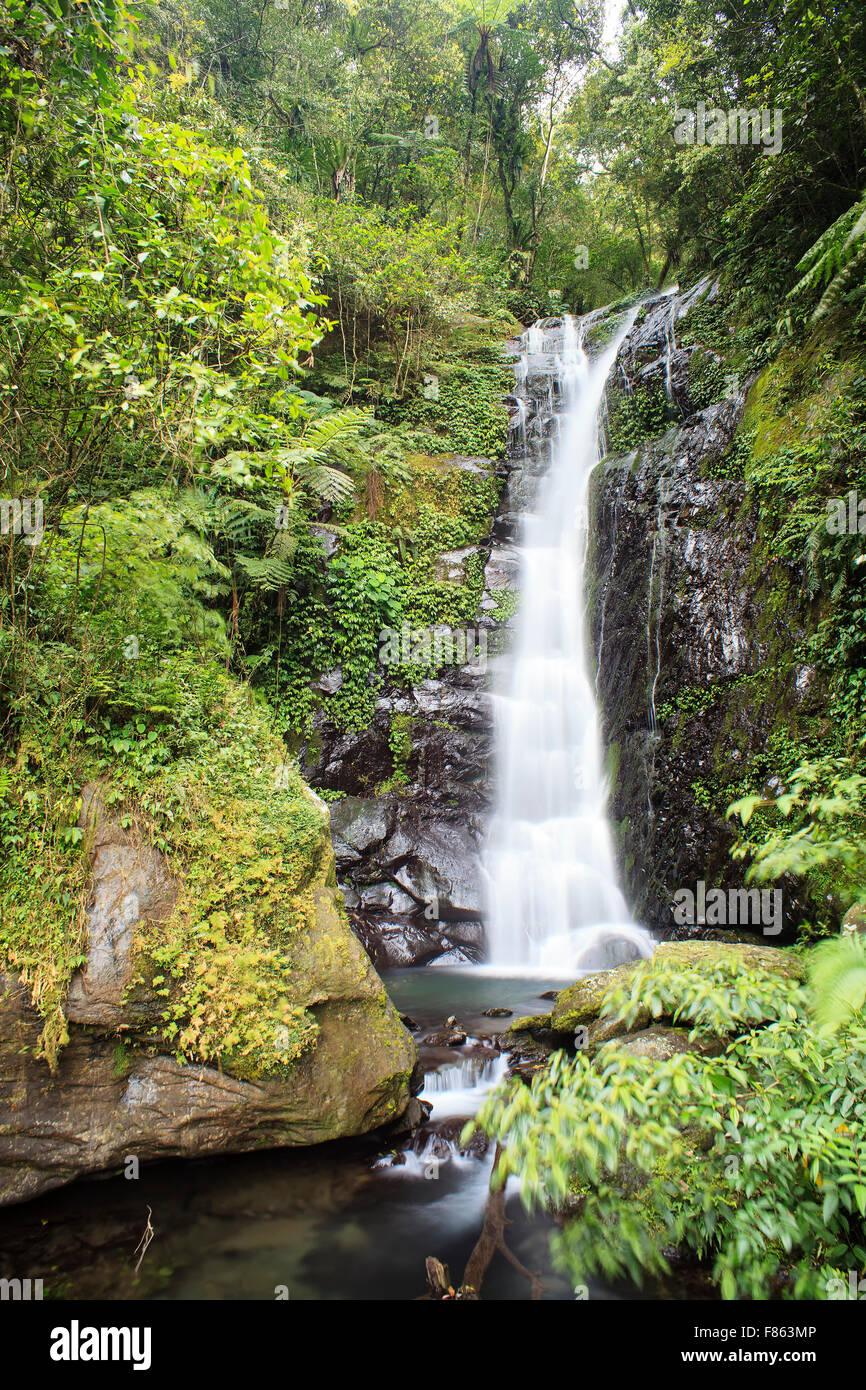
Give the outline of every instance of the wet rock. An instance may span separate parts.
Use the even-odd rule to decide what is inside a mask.
[[[339,547],[340,539],[339,534],[325,525],[317,524],[310,527],[313,534],[317,536],[322,544],[323,550],[326,558],[330,559]]]
[[[545,1067],[554,1048],[553,1045],[534,1038],[526,1033],[507,1036],[508,1076],[518,1076],[528,1085],[536,1073]]]
[[[466,919],[466,920],[452,920],[442,923],[443,939],[448,941],[452,946],[459,946],[465,948],[473,948],[477,953],[477,958],[480,958],[484,945],[484,929],[481,920]]]
[[[469,949],[462,947],[447,948],[439,955],[430,961],[430,968],[454,966],[459,966],[477,963],[478,957],[469,953]]]
[[[493,1007],[488,1009],[482,1010],[482,1015],[486,1017],[496,1018],[511,1017],[514,1011],[504,1007]]]
[[[771,662],[776,627],[788,629],[792,648],[802,635],[793,608],[769,623],[752,570],[756,522],[743,485],[733,476],[715,476],[742,420],[750,378],[734,383],[730,395],[698,410],[691,396],[689,354],[678,342],[683,320],[694,306],[715,296],[715,285],[707,279],[688,293],[655,301],[624,345],[616,364],[608,394],[612,403],[652,377],[667,405],[668,431],[629,455],[607,458],[592,474],[589,499],[589,542],[586,576],[591,641],[598,668],[596,685],[611,787],[610,808],[621,878],[636,919],[660,931],[688,937],[706,934],[701,924],[676,924],[672,912],[674,892],[702,881],[724,889],[742,886],[742,868],[729,858],[734,832],[723,811],[696,797],[693,788],[714,778],[720,758],[728,765],[763,753],[766,721],[750,719],[746,705],[728,699],[739,683],[759,673]],[[785,884],[785,930],[803,914],[804,900],[797,886]],[[816,696],[813,681],[805,671],[794,687],[804,711]],[[691,697],[682,710],[671,708],[684,692]]]
[[[348,796],[331,805],[330,812],[332,836],[338,868],[358,863],[385,840],[392,831],[396,818],[395,802],[393,798],[364,799],[356,796]]]
[[[467,1034],[459,1028],[446,1028],[445,1030],[432,1032],[424,1036],[420,1041],[425,1047],[440,1048],[448,1048],[459,1047],[467,1042]]]
[[[386,970],[427,964],[443,951],[443,946],[438,934],[428,932],[408,922],[373,918],[350,912],[349,917],[350,923],[377,970]]]
[[[382,882],[359,889],[356,894],[358,907],[366,909],[386,909],[392,914],[409,914],[417,910],[418,904],[417,899],[404,891],[394,883]]]
[[[313,683],[312,688],[326,695],[333,695],[342,687],[343,681],[343,676],[342,669],[338,667],[331,671],[323,674],[317,681]]]
[[[460,1118],[453,1118],[440,1121],[437,1126],[440,1136],[463,1156],[469,1156],[481,1159],[487,1154],[491,1142],[488,1136],[481,1130],[474,1130],[465,1143],[461,1143],[462,1131],[466,1122]]]
[[[434,569],[435,578],[440,581],[461,584],[465,582],[465,565],[467,560],[477,552],[475,546],[443,553],[438,558]]]
[[[385,1127],[383,1132],[389,1135],[396,1136],[407,1134],[413,1134],[426,1122],[429,1106],[417,1097],[412,1097],[402,1115]]]
[[[841,928],[843,934],[866,934],[866,904],[859,903],[848,909],[842,921]]]
[[[482,674],[464,667],[448,670],[441,679],[425,681],[410,692],[384,691],[370,728],[357,735],[344,735],[322,721],[305,755],[306,775],[314,784],[349,793],[331,804],[332,831],[340,885],[353,912],[352,922],[378,968],[428,963],[436,954],[461,963],[478,960],[483,949],[478,854],[484,836],[489,797],[488,770],[492,732],[491,709]],[[392,778],[391,720],[398,713],[411,746],[403,768],[407,781],[398,791],[376,792]],[[404,933],[404,949],[398,948],[395,938]]]

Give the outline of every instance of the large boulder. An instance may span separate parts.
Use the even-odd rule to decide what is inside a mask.
[[[87,913],[87,962],[70,983],[65,1006],[69,1035],[53,1073],[38,1052],[43,1019],[31,1003],[29,992],[15,975],[0,975],[0,1204],[24,1200],[84,1174],[116,1169],[132,1156],[139,1161],[305,1145],[362,1133],[396,1119],[409,1105],[416,1049],[345,917],[335,879],[327,807],[298,780],[294,791],[320,826],[303,887],[303,928],[278,944],[289,996],[277,1001],[288,1017],[302,1029],[302,1043],[275,1065],[237,1066],[231,1050],[202,1064],[187,1062],[160,1035],[166,1002],[142,943],[149,928],[171,925],[181,888],[160,852],[111,818],[95,785],[84,789],[81,825],[89,837],[92,875]],[[239,1012],[239,1027],[252,1021]]]
[[[802,979],[805,968],[803,963],[789,952],[770,947],[699,940],[662,942],[657,946],[653,959],[680,967],[697,967],[727,960],[738,962],[745,968],[760,968],[772,971],[788,979]],[[590,1025],[599,1018],[605,997],[621,984],[625,983],[644,962],[634,960],[609,971],[589,974],[557,994],[551,1014],[551,1028],[562,1033],[572,1033],[579,1025]],[[594,1041],[602,1042],[616,1035],[611,1031],[605,1036],[600,1028],[593,1032]]]

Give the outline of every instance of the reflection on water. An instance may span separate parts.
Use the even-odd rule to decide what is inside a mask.
[[[23,1277],[44,1277],[47,1296],[95,1298],[273,1299],[279,1286],[286,1286],[291,1300],[409,1300],[425,1292],[424,1259],[435,1254],[459,1276],[478,1235],[489,1174],[489,1158],[467,1158],[433,1164],[434,1177],[425,1177],[422,1164],[411,1173],[369,1167],[377,1149],[360,1145],[331,1144],[309,1152],[287,1151],[215,1161],[161,1164],[143,1173],[138,1181],[113,1180],[83,1183],[0,1214],[3,1267]],[[547,1222],[529,1222],[514,1199],[509,1244],[530,1268],[547,1267]],[[521,1278],[507,1267],[492,1270],[485,1297],[524,1298],[529,1294]],[[155,1236],[135,1276],[136,1251],[151,1208]],[[550,1280],[550,1297],[569,1297],[569,1291],[559,1278]]]
[[[425,1094],[437,1109],[416,1140],[419,1148],[404,1154],[380,1137],[214,1160],[177,1161],[146,1167],[137,1181],[118,1177],[81,1183],[0,1213],[0,1277],[43,1278],[46,1298],[272,1300],[283,1288],[292,1300],[411,1300],[425,1294],[425,1258],[432,1255],[446,1264],[457,1282],[480,1233],[492,1159],[482,1144],[461,1155],[456,1142],[463,1122],[504,1069],[501,1058],[445,1064],[427,1083]],[[522,1014],[550,1007],[537,997],[545,982],[496,980],[481,974],[443,972],[403,971],[386,980],[396,1004],[424,1027],[440,1025],[452,1014],[476,1037],[498,1033],[509,1020],[485,1018],[481,1010],[496,1004]],[[513,1190],[508,1201],[508,1246],[527,1269],[543,1271],[546,1299],[572,1299],[572,1289],[549,1269],[549,1236],[554,1224],[545,1216],[528,1218]],[[523,1300],[530,1296],[525,1277],[497,1256],[483,1285],[484,1299]],[[155,1234],[136,1270],[149,1213]],[[593,1287],[592,1297],[619,1297]]]

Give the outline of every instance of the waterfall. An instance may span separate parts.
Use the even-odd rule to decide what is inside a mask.
[[[560,975],[610,965],[652,952],[652,938],[633,922],[617,884],[612,842],[606,816],[606,792],[593,687],[586,665],[583,574],[587,535],[587,488],[590,471],[598,459],[599,409],[609,371],[638,311],[632,310],[599,355],[590,361],[584,349],[582,331],[586,321],[569,318],[544,329],[537,324],[524,333],[515,394],[533,397],[539,411],[551,410],[550,447],[534,506],[524,514],[520,550],[520,601],[513,652],[505,667],[507,678],[493,698],[496,718],[496,805],[483,858],[490,962],[496,968]],[[531,457],[523,465],[531,472]]]

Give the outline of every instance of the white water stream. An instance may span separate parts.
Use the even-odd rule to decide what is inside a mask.
[[[548,378],[547,402],[553,418],[549,463],[533,511],[524,516],[520,548],[520,602],[514,646],[502,692],[494,696],[496,716],[497,802],[484,857],[490,966],[498,970],[573,976],[575,971],[602,968],[652,952],[652,938],[632,921],[618,884],[606,808],[607,795],[593,685],[586,664],[583,576],[587,539],[587,491],[589,475],[598,458],[599,411],[608,374],[638,311],[633,309],[600,354],[591,361],[584,351],[580,323],[569,317],[547,332],[536,326],[527,330],[515,375],[518,400]]]

